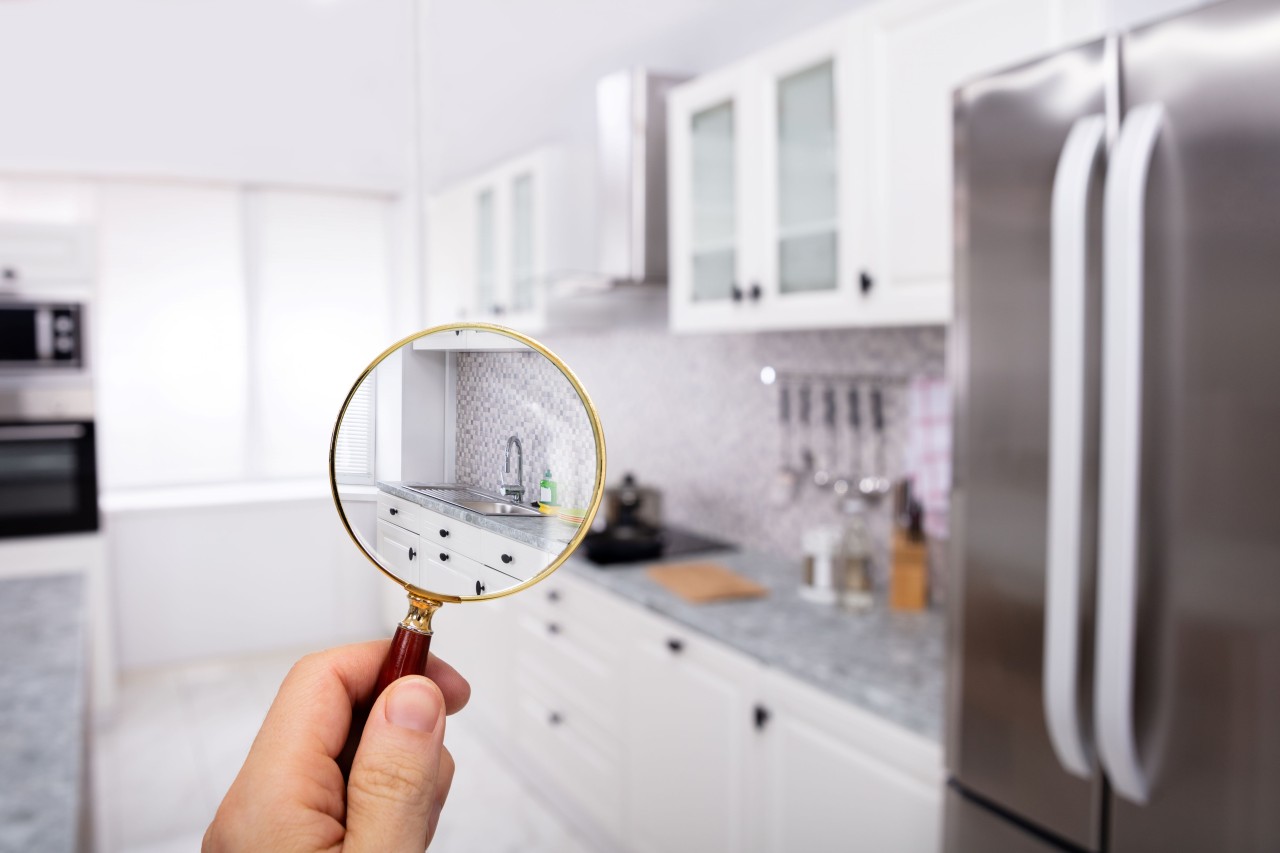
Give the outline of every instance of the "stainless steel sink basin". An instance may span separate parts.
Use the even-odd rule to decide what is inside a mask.
[[[504,500],[499,497],[485,493],[474,487],[461,484],[405,484],[404,488],[483,515],[499,516],[542,517],[542,513],[530,508]]]

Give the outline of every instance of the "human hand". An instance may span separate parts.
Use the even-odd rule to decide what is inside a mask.
[[[352,724],[353,708],[367,705],[389,642],[379,641],[328,650],[302,658],[286,676],[246,759],[203,839],[203,853],[234,853],[265,850],[299,853],[318,851],[420,853],[430,843],[454,774],[454,761],[443,745],[445,716],[461,709],[469,699],[470,685],[452,667],[432,655],[425,676],[407,676],[392,683],[373,704],[346,781],[338,762]]]

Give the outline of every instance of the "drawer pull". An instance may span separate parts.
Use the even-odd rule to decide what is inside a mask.
[[[770,711],[762,705],[758,704],[754,707],[754,725],[757,730],[764,730],[769,722],[771,715]]]
[[[445,562],[449,561],[449,554],[444,552],[440,552],[439,557],[440,561]]]
[[[667,648],[673,653],[677,654],[683,651],[684,647],[684,643],[681,639],[675,638],[669,638],[666,642]]]
[[[415,559],[417,552],[413,547],[410,547],[408,553],[408,559],[411,561]]]
[[[563,721],[562,716],[557,712],[550,712],[548,719],[549,724],[553,726],[559,726]]]
[[[501,561],[505,564],[510,564],[514,558],[509,554],[501,554]]]
[[[480,595],[485,592],[486,586],[482,581],[476,580],[475,585],[476,595]]]
[[[443,538],[447,538],[450,534],[449,530],[443,528],[439,530],[439,535]]]
[[[557,602],[561,600],[561,596],[558,590],[553,589],[547,592],[547,599],[551,602]]]
[[[547,626],[548,633],[553,635],[557,635],[560,633],[561,629],[558,623],[550,622]]]
[[[398,514],[398,509],[394,507],[390,507],[388,511],[390,515],[394,516]]]

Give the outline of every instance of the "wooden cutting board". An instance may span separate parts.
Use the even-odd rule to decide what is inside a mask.
[[[732,571],[722,564],[710,562],[689,562],[652,567],[647,570],[648,576],[676,595],[691,603],[700,604],[723,600],[764,597],[769,592],[766,588]]]

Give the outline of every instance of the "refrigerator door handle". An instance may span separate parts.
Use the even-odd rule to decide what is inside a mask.
[[[1089,778],[1093,771],[1093,762],[1079,708],[1079,650],[1081,550],[1081,522],[1084,474],[1087,245],[1090,187],[1095,165],[1104,142],[1107,121],[1101,113],[1078,118],[1069,133],[1058,162],[1053,186],[1051,226],[1051,307],[1050,440],[1043,676],[1042,683],[1044,712],[1051,743],[1062,767],[1078,777]]]
[[[1130,109],[1115,147],[1105,189],[1104,214],[1103,360],[1099,540],[1097,599],[1098,629],[1095,651],[1097,744],[1100,760],[1116,792],[1134,803],[1145,803],[1149,785],[1138,756],[1133,705],[1137,604],[1137,574],[1141,453],[1143,315],[1144,210],[1148,171],[1163,120],[1163,106],[1154,102]]]

